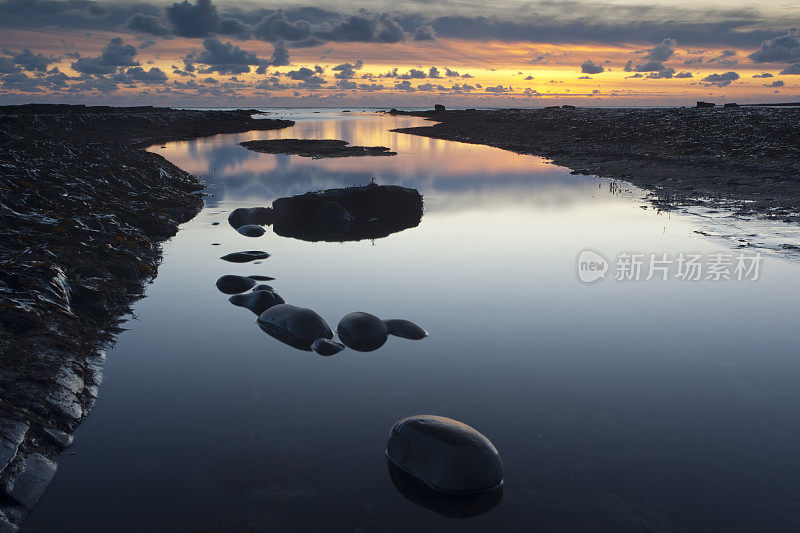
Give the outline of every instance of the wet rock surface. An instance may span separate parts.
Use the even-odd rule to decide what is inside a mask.
[[[273,229],[277,235],[309,241],[338,242],[381,238],[402,230],[418,226],[423,214],[423,197],[417,190],[398,186],[371,183],[365,186],[318,191],[290,197],[276,199],[273,203],[274,224]]]
[[[546,157],[578,174],[589,174],[621,179],[651,191],[653,204],[666,210],[681,205],[721,206],[774,219],[800,223],[800,146],[795,140],[800,137],[800,109],[789,107],[774,108],[741,106],[733,108],[711,108],[629,109],[512,109],[395,113],[428,117],[441,123],[432,126],[398,129],[394,131],[468,143],[488,145],[516,152]]]
[[[333,339],[333,333],[329,325],[315,312],[309,309],[287,304],[279,304],[265,311],[258,317],[257,322],[262,329],[271,336],[289,345],[302,350],[310,351],[316,339]]]
[[[383,321],[389,334],[402,338],[413,340],[420,340],[428,336],[428,332],[416,324],[410,321],[402,319],[388,319]]]
[[[363,312],[353,312],[344,316],[340,321],[337,327],[337,334],[342,342],[348,347],[357,351],[373,351],[384,345],[388,337],[388,331],[386,326],[381,319],[371,314]]]
[[[270,308],[280,304],[284,304],[285,300],[276,293],[266,290],[254,290],[255,291],[245,294],[235,294],[228,299],[234,305],[246,308],[258,315]]]
[[[191,219],[202,208],[201,183],[160,156],[138,149],[160,142],[210,135],[289,126],[291,121],[251,120],[252,111],[183,111],[148,107],[128,108],[34,105],[0,107],[0,342],[0,529],[6,524],[17,525],[47,485],[54,471],[49,460],[63,448],[82,419],[90,410],[97,395],[104,358],[102,350],[120,330],[120,320],[143,293],[144,284],[156,275],[161,256],[160,243],[176,234],[178,225]]]
[[[223,275],[216,281],[216,287],[222,292],[226,294],[235,294],[242,293],[251,289],[256,285],[256,281],[250,277],[234,275]]]
[[[348,142],[341,140],[286,139],[276,139],[274,140],[259,140],[247,141],[240,144],[250,150],[263,153],[297,155],[316,159],[359,156],[392,156],[397,154],[386,147],[378,146],[373,147],[361,146],[350,146]]]
[[[271,224],[273,217],[271,208],[267,207],[254,207],[252,208],[236,208],[229,214],[228,219],[229,224],[235,229],[239,228],[246,225],[264,225]]]
[[[311,349],[320,355],[327,356],[333,355],[343,350],[346,347],[342,344],[332,340],[323,338],[319,338],[312,343]]]
[[[470,426],[449,418],[432,415],[417,415],[400,420],[391,429],[386,451],[388,459],[401,470],[437,491],[448,493],[473,493],[490,491],[501,486],[503,479],[503,469],[499,454],[490,440]]]
[[[250,251],[234,252],[221,257],[222,260],[235,263],[244,263],[267,258],[271,255],[265,251],[251,250]]]
[[[263,227],[257,225],[249,224],[240,227],[236,230],[243,235],[249,237],[259,237],[264,235],[266,231]]]

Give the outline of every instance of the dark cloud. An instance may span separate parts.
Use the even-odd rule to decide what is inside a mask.
[[[660,70],[649,72],[644,78],[651,79],[668,79],[672,78],[675,74],[676,70],[670,67],[671,68],[663,68]]]
[[[800,63],[797,63],[790,65],[779,73],[781,75],[800,75]]]
[[[677,42],[674,38],[665,38],[662,42],[650,49],[644,51],[645,55],[641,61],[634,65],[634,60],[629,60],[623,69],[627,72],[655,72],[665,70],[663,63],[669,59],[674,55]]]
[[[196,4],[191,4],[185,0],[181,3],[176,3],[166,9],[168,19],[174,27],[176,35],[184,37],[208,37],[217,31],[220,21],[220,17],[216,7],[212,4],[211,0],[196,0]]]
[[[293,80],[298,81],[304,81],[316,75],[314,70],[304,67],[294,71],[290,71],[286,73],[286,76]]]
[[[286,47],[283,43],[276,43],[273,48],[269,64],[273,66],[287,66],[291,63],[288,49]]]
[[[762,42],[760,49],[750,54],[749,58],[755,62],[760,63],[785,63],[800,62],[800,29],[793,28],[784,34]]]
[[[290,21],[283,10],[279,10],[263,18],[260,23],[255,26],[253,33],[257,38],[268,41],[300,41],[311,37],[311,24],[304,20]]]
[[[502,85],[498,85],[496,86],[490,86],[485,88],[485,92],[490,93],[494,93],[496,94],[513,92],[513,89],[509,86],[510,87],[505,87]]]
[[[690,72],[681,72],[674,75],[675,78],[692,78],[693,76],[694,75]]]
[[[353,79],[356,75],[356,71],[361,69],[363,67],[363,63],[361,60],[357,60],[355,64],[347,63],[340,64],[333,67],[332,70],[337,72],[334,76],[337,79]]]
[[[188,59],[207,66],[199,71],[205,73],[216,72],[222,74],[241,74],[250,72],[251,66],[267,65],[268,61],[259,57],[253,52],[247,51],[229,42],[225,43],[216,38],[210,38],[203,41],[204,50]]]
[[[765,72],[761,74],[758,74],[751,76],[754,78],[770,78],[774,76],[771,73]]]
[[[399,90],[409,92],[417,91],[416,90],[411,84],[410,81],[406,80],[401,82],[396,83],[394,87],[396,89],[394,90]]]
[[[341,79],[336,82],[336,86],[341,89],[348,90],[354,90],[358,88],[358,84],[349,80],[345,79]]]
[[[581,65],[581,72],[587,74],[596,74],[604,72],[604,66],[596,64],[590,60],[585,60]]]
[[[413,41],[430,41],[435,40],[435,31],[431,26],[427,25],[423,25],[418,27],[413,34]]]
[[[381,13],[370,18],[366,16],[349,16],[339,22],[334,24],[328,29],[322,29],[314,34],[318,37],[327,40],[345,42],[376,42],[395,43],[405,39],[405,34],[402,28],[392,16],[387,13]]]
[[[715,63],[722,66],[732,66],[738,64],[738,61],[734,59],[729,59],[736,55],[736,52],[732,50],[723,50],[719,55],[715,57],[708,60],[707,63]]]
[[[774,87],[772,88],[778,87],[782,87],[785,85],[783,80],[776,80],[769,84],[762,84],[766,87]]]
[[[100,55],[96,57],[82,57],[71,64],[72,68],[79,72],[90,75],[98,75],[111,74],[117,71],[117,67],[138,66],[139,62],[134,59],[137,54],[137,50],[134,46],[124,43],[121,38],[114,38],[109,43],[102,51]]]
[[[146,83],[149,84],[161,84],[167,82],[167,75],[159,68],[155,67],[145,70],[141,67],[133,67],[128,69],[125,73],[128,78],[133,81]]]
[[[21,52],[15,54],[11,51],[7,49],[3,49],[3,53],[7,54],[12,56],[10,60],[13,64],[20,66],[23,69],[29,71],[46,72],[48,66],[59,61],[58,58],[44,56],[42,53],[32,53],[29,49],[25,49]]]
[[[244,39],[249,38],[252,32],[252,28],[240,20],[235,18],[224,18],[220,20],[217,31],[220,35],[235,36]]]
[[[428,77],[431,78],[437,79],[442,78],[440,71],[435,66],[431,66],[428,72]]]
[[[729,71],[722,74],[715,73],[705,77],[701,81],[707,85],[712,85],[720,87],[724,87],[729,85],[740,78],[739,74],[733,71]]]
[[[160,17],[153,15],[149,15],[141,13],[136,13],[127,20],[123,26],[137,32],[159,36],[169,35],[172,30],[162,21]]]
[[[594,79],[590,76],[586,75],[587,76],[581,76],[577,78],[579,79]]]

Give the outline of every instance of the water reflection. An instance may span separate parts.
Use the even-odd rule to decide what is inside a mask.
[[[486,513],[498,506],[503,497],[503,487],[498,487],[486,492],[462,494],[450,494],[436,491],[405,472],[387,459],[387,466],[390,478],[394,486],[401,495],[413,503],[450,518],[461,519],[472,518]]]

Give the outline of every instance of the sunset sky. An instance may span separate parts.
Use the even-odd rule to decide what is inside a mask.
[[[567,103],[604,106],[643,105],[693,105],[696,100],[751,102],[800,102],[800,10],[795,2],[712,2],[673,0],[611,0],[606,2],[538,0],[402,2],[341,0],[321,3],[257,2],[242,0],[215,0],[122,2],[81,0],[0,0],[0,103],[52,102],[125,105],[224,106],[267,106],[290,105],[387,107],[444,105],[478,107],[532,107]]]

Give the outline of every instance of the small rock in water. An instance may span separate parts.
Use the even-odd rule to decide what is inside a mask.
[[[252,288],[257,282],[251,278],[237,275],[224,275],[219,278],[216,283],[217,288],[222,292],[226,294],[236,294],[244,292]]]
[[[344,345],[329,339],[324,338],[320,338],[312,342],[311,349],[320,355],[326,356],[330,356],[342,351],[345,347]]]
[[[388,457],[398,468],[436,490],[451,493],[463,493],[489,491],[500,486],[503,481],[503,469],[500,457],[492,442],[472,427],[452,419],[433,415],[417,415],[400,420],[391,429],[386,452]]]
[[[253,291],[267,291],[274,292],[274,288],[272,286],[265,284],[259,284],[253,288]]]
[[[219,243],[215,243],[217,242],[210,244],[213,246],[218,246],[221,244]]]
[[[65,448],[70,446],[73,441],[73,435],[66,433],[62,431],[51,428],[46,428],[45,432],[54,442]]]
[[[256,207],[252,208],[238,208],[233,210],[228,217],[228,222],[233,228],[237,229],[245,225],[266,225],[272,223],[272,209],[268,207]]]
[[[252,237],[259,237],[265,234],[266,230],[260,226],[249,224],[251,225],[245,225],[238,228],[237,231],[241,234],[245,236]]]
[[[255,250],[248,251],[236,252],[222,256],[221,259],[230,262],[241,263],[252,261],[259,259],[266,259],[271,255],[267,252]]]
[[[401,319],[389,319],[384,321],[389,334],[406,339],[417,340],[425,338],[428,334],[424,329],[410,321]]]
[[[302,350],[310,351],[313,344],[317,339],[333,339],[333,333],[326,321],[312,310],[287,304],[279,304],[263,312],[258,318],[257,322],[264,331],[273,337],[289,345]]]
[[[210,224],[213,226],[219,225],[219,222],[215,222],[217,221],[213,222]]]
[[[273,277],[263,275],[250,275],[248,277],[254,280],[259,281],[268,281],[276,279]]]
[[[268,309],[276,305],[284,304],[285,300],[276,293],[269,291],[257,291],[244,294],[235,294],[228,299],[232,304],[240,307],[244,307],[259,315]]]
[[[354,312],[348,314],[342,318],[337,327],[337,332],[339,337],[346,346],[358,351],[370,351],[378,349],[386,342],[388,334],[387,327],[382,320],[375,316],[368,313],[360,312]]]

